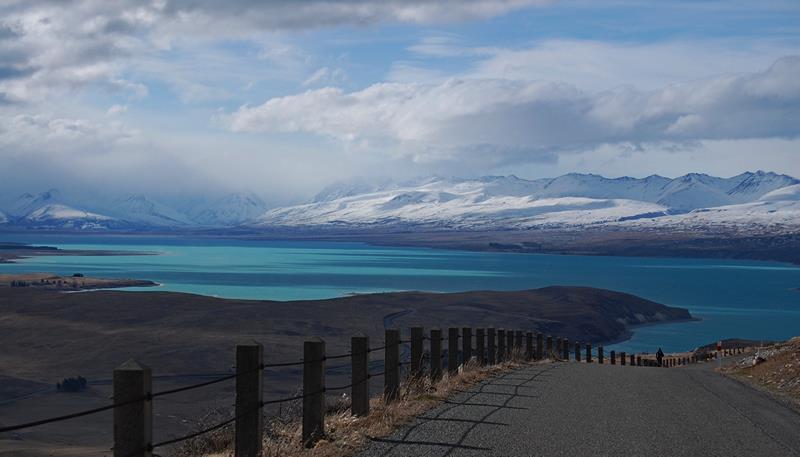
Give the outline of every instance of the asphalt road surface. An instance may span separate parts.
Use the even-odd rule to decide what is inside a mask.
[[[800,414],[760,392],[713,372],[709,363],[668,369],[664,368],[589,364],[573,362],[533,365],[484,382],[465,393],[460,393],[385,439],[373,439],[362,457],[412,456],[416,457],[439,456],[742,456],[777,457],[800,456]]]

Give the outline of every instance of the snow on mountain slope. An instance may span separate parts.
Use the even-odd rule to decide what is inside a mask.
[[[158,226],[175,227],[193,225],[188,217],[169,207],[160,203],[154,201],[141,194],[135,194],[127,197],[116,200],[110,210],[113,215],[119,219],[135,224],[147,226]]]
[[[796,233],[800,227],[800,200],[771,200],[702,209],[698,209],[688,213],[657,218],[610,223],[620,227],[644,229],[665,229],[686,231],[733,230],[740,232],[777,234],[784,233]]]
[[[75,219],[98,220],[96,221],[107,220],[111,220],[114,218],[73,208],[60,204],[50,204],[38,208],[24,217],[25,220],[30,221],[62,220]]]
[[[752,201],[776,190],[800,183],[797,179],[790,177],[790,176],[764,172],[760,170],[754,173],[746,173],[729,179],[736,180],[742,178],[736,186],[728,190],[726,193],[740,203]]]
[[[106,229],[118,226],[118,222],[113,218],[104,215],[73,208],[62,204],[55,203],[42,206],[34,210],[20,219],[18,223],[22,225],[38,227],[69,229]]]
[[[770,192],[762,196],[759,200],[762,201],[800,201],[800,184],[794,184],[794,185],[783,187],[776,190]]]
[[[439,181],[426,184],[416,189],[401,189],[365,194],[269,211],[257,220],[256,226],[307,226],[330,225],[370,226],[379,225],[417,225],[456,228],[524,228],[536,226],[556,226],[592,224],[623,219],[665,214],[668,208],[652,203],[620,199],[595,199],[579,197],[569,197],[536,199],[529,196],[498,196],[477,182],[463,182],[454,184],[448,181]]]
[[[56,189],[52,188],[46,191],[36,194],[25,193],[21,195],[13,202],[12,206],[9,210],[10,214],[17,217],[23,217],[40,208],[46,205],[57,203],[61,203],[61,193]]]
[[[640,179],[626,177],[611,179],[596,175],[570,174],[551,179],[524,180],[513,176],[489,176],[475,179],[433,178],[403,185],[391,183],[388,188],[357,193],[353,187],[328,193],[309,204],[270,210],[254,222],[254,226],[356,226],[399,225],[459,228],[503,228],[564,227],[611,223],[648,225],[650,220],[676,222],[693,220],[700,224],[730,218],[738,224],[750,217],[764,221],[777,218],[775,212],[793,212],[793,205],[777,204],[769,208],[757,199],[765,195],[778,195],[768,198],[783,199],[781,192],[772,190],[800,182],[788,176],[758,171],[724,179],[703,174],[690,174],[673,179],[655,175]],[[683,219],[675,213],[689,213]],[[720,208],[710,212],[706,208]],[[741,206],[742,200],[750,206]]]
[[[191,216],[192,220],[202,225],[215,226],[228,226],[237,225],[254,219],[265,212],[267,206],[264,201],[256,195],[251,193],[238,192],[230,194],[210,204],[199,207]]]
[[[279,226],[356,226],[399,225],[462,228],[493,228],[570,227],[594,224],[622,224],[628,226],[654,226],[658,224],[717,224],[726,218],[739,224],[751,218],[761,224],[779,220],[789,224],[783,215],[794,214],[794,205],[785,202],[797,202],[799,179],[769,172],[756,171],[725,178],[693,173],[673,179],[655,175],[640,179],[628,177],[608,178],[599,175],[572,173],[554,178],[527,180],[512,175],[471,178],[428,177],[401,182],[389,179],[374,181],[359,179],[326,187],[307,204],[264,211],[267,205],[256,195],[248,193],[161,196],[167,200],[155,200],[140,194],[119,198],[112,194],[71,194],[67,199],[56,188],[37,194],[24,194],[14,200],[4,200],[0,206],[0,224],[25,226],[33,224],[92,228],[94,224],[131,230],[158,228],[227,227],[245,224],[256,227]]]
[[[764,194],[784,186],[800,183],[796,178],[769,172],[758,171],[745,173],[729,178],[721,178],[698,173],[693,173],[672,179],[657,175],[639,179],[630,177],[608,178],[599,175],[572,173],[553,178],[530,180],[521,179],[515,176],[487,176],[474,179],[444,178],[438,177],[404,183],[388,182],[369,184],[362,180],[330,186],[315,197],[312,203],[318,203],[373,193],[403,189],[414,189],[422,191],[461,192],[479,192],[484,199],[499,196],[527,196],[537,198],[582,197],[600,199],[623,199],[657,203],[677,211],[687,212],[694,209],[755,201]]]
[[[671,181],[663,187],[659,196],[658,203],[680,211],[687,211],[695,209],[725,205],[734,203],[734,199],[725,192],[725,186],[717,178],[713,180],[705,175],[690,174]]]

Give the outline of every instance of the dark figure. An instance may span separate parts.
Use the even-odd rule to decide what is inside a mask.
[[[661,348],[659,348],[656,354],[657,362],[657,364],[660,368],[662,365],[662,360],[664,356],[664,354]]]

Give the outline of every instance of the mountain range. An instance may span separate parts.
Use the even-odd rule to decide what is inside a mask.
[[[50,189],[37,194],[26,193],[0,206],[0,224],[7,226],[78,230],[98,230],[119,229],[126,230],[149,229],[176,229],[237,226],[266,212],[267,206],[261,198],[251,193],[232,193],[212,200],[198,199],[187,200],[171,205],[142,194],[136,194],[107,198],[93,198],[89,196],[75,197],[64,196],[58,189]]]
[[[706,223],[710,226],[724,225],[729,218],[733,225],[752,221],[761,225],[800,227],[799,179],[770,172],[756,171],[725,178],[693,173],[672,179],[656,175],[640,178],[623,177],[611,179],[591,174],[568,174],[554,178],[527,180],[511,176],[489,176],[475,179],[433,178],[403,183],[392,183],[379,187],[368,187],[362,182],[332,186],[322,191],[308,204],[270,210],[260,217],[255,225],[262,227],[287,226],[309,226],[368,227],[391,226],[463,229],[517,229],[578,227],[590,225],[608,225],[647,228],[664,223],[676,227],[687,224],[697,228]]]
[[[376,227],[468,229],[515,229],[580,227],[592,225],[649,229],[666,227],[696,230],[721,227],[742,227],[755,230],[797,230],[800,226],[800,180],[787,175],[758,171],[725,178],[696,173],[673,178],[654,175],[643,178],[606,178],[598,175],[572,173],[554,178],[527,180],[512,176],[487,176],[473,179],[433,177],[404,182],[359,180],[328,186],[306,204],[269,209],[263,200],[253,193],[233,193],[215,198],[174,199],[169,204],[142,194],[95,199],[90,197],[67,198],[54,188],[34,195],[27,193],[0,204],[0,226],[76,230],[102,230],[179,229],[244,226],[254,230],[278,227]]]

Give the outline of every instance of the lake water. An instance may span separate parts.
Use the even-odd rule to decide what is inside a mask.
[[[27,259],[15,264],[0,264],[0,273],[44,271],[59,274],[81,273],[100,277],[149,279],[163,284],[159,290],[187,292],[224,297],[282,300],[328,298],[354,293],[408,290],[441,291],[461,291],[482,289],[515,290],[555,285],[584,285],[627,292],[664,304],[688,308],[701,321],[648,326],[637,329],[632,339],[608,348],[629,351],[653,351],[659,345],[667,351],[685,350],[723,338],[782,339],[800,334],[800,266],[770,262],[696,259],[669,259],[472,252],[401,247],[379,247],[356,243],[227,240],[172,237],[37,235],[1,235],[0,241],[13,241],[75,249],[95,249],[157,252],[155,256],[56,256]]]

